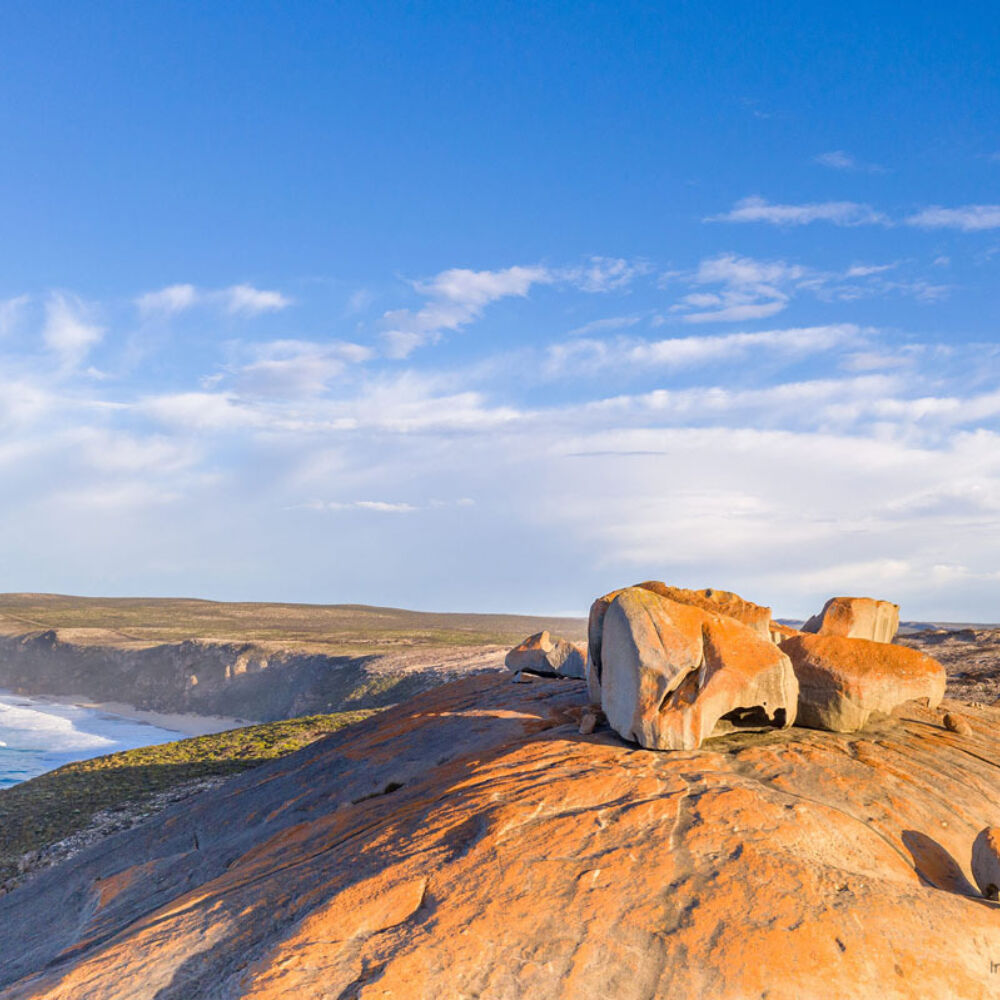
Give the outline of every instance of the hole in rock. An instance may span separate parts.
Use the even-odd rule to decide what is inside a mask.
[[[747,708],[737,708],[723,716],[722,719],[735,729],[743,729],[766,728],[774,726],[780,727],[784,725],[785,719],[785,709],[781,708],[776,710],[773,717],[769,716],[765,708],[760,705]]]

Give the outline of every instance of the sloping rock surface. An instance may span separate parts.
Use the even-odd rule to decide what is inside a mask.
[[[946,677],[944,667],[932,658],[914,649],[862,639],[854,639],[841,636],[802,633],[782,641],[781,648],[791,659],[799,685],[797,724],[837,732],[852,732],[864,727],[873,713],[888,714],[906,701],[924,698],[932,709],[939,704],[945,693]]]
[[[970,882],[969,857],[976,834],[1000,818],[1000,710],[960,706],[974,732],[965,738],[942,729],[937,714],[910,704],[903,719],[854,737],[799,729],[723,737],[695,752],[659,753],[628,746],[605,729],[581,738],[571,714],[583,700],[583,683],[563,680],[521,685],[486,676],[456,682],[171,809],[156,821],[115,836],[0,900],[0,997],[102,1000],[324,997],[411,1000],[548,1000],[585,997],[767,999],[995,997],[1000,956],[1000,905],[983,900]]]
[[[805,622],[802,627],[802,632],[864,639],[890,644],[899,629],[899,606],[893,603],[870,598],[836,597],[828,600],[822,611]]]

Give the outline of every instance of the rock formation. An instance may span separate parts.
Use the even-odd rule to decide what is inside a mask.
[[[967,736],[972,734],[971,727],[964,717],[956,713],[945,713],[943,720],[944,727],[952,732]]]
[[[647,581],[634,586],[681,604],[693,606],[714,614],[721,614],[741,622],[765,638],[770,638],[771,609],[747,601],[732,592],[712,589],[692,590],[670,586],[660,581]],[[589,695],[593,704],[600,705],[600,679],[602,670],[601,649],[604,615],[613,600],[627,588],[621,588],[596,599],[591,606],[588,623],[588,641],[587,674]]]
[[[971,867],[974,879],[984,897],[996,901],[1000,892],[1000,827],[987,827],[979,832],[973,844]]]
[[[976,728],[974,741],[940,728],[939,715],[911,702],[899,720],[850,737],[803,729],[732,734],[693,752],[660,753],[637,750],[606,728],[581,738],[571,710],[583,704],[584,684],[573,680],[511,685],[506,677],[484,675],[446,685],[295,754],[227,782],[44,873],[0,900],[0,997],[4,1000],[157,1000],[293,998],[555,1000],[570,998],[741,1000],[985,998],[996,995],[1000,954],[1000,908],[983,900],[971,882],[970,845],[1000,814],[1000,710],[961,706]]]
[[[548,631],[543,631],[529,637],[508,652],[505,659],[506,667],[515,672],[528,672],[544,676],[560,676],[581,679],[585,678],[585,652],[573,643],[560,637],[552,637]]]
[[[644,584],[598,600],[590,619],[597,622],[599,637],[590,636],[591,659],[600,665],[600,704],[611,726],[625,738],[654,749],[695,749],[722,724],[721,730],[743,725],[792,725],[799,691],[789,658],[764,635],[735,618],[703,610],[703,600],[681,602],[668,595],[675,589]]]
[[[799,725],[838,732],[852,732],[863,728],[873,713],[888,715],[902,703],[921,698],[932,708],[937,707],[944,695],[946,678],[944,669],[937,661],[913,649],[862,639],[803,633],[783,640],[780,647],[791,659],[799,686],[797,721]]]
[[[899,606],[890,602],[866,598],[836,597],[827,601],[822,611],[808,620],[802,627],[802,632],[865,639],[885,643],[891,643],[896,634],[899,624]]]

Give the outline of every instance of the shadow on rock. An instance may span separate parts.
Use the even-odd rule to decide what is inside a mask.
[[[981,899],[980,894],[965,876],[959,864],[943,846],[927,835],[913,830],[905,830],[902,835],[902,841],[912,858],[916,872],[924,882],[936,888],[961,895]]]

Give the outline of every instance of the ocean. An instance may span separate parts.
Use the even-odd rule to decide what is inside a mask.
[[[97,709],[59,704],[0,691],[0,789],[16,784],[67,763],[128,749],[180,739],[183,734],[110,714]]]

